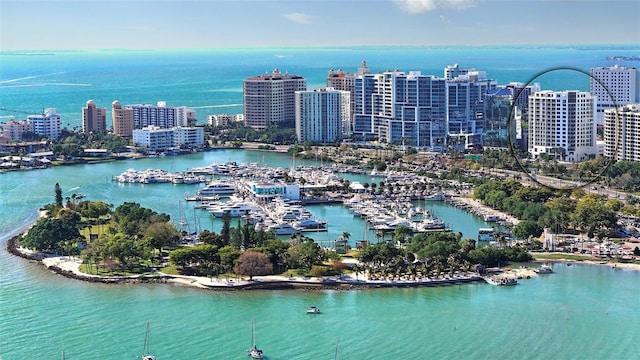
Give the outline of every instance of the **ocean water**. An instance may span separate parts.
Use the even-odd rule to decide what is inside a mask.
[[[566,70],[552,72],[536,78],[537,74],[556,68],[576,68],[587,72],[594,66],[622,65],[637,66],[639,61],[607,61],[606,56],[639,55],[638,46],[622,47],[597,46],[589,47],[468,47],[464,48],[432,47],[406,47],[388,48],[366,47],[344,48],[276,48],[176,51],[75,51],[38,54],[19,52],[0,52],[0,108],[11,110],[0,110],[0,122],[11,116],[20,119],[49,107],[55,107],[61,116],[62,125],[70,129],[81,128],[81,109],[90,98],[100,107],[107,107],[109,123],[111,102],[118,100],[123,104],[155,104],[159,101],[166,101],[169,106],[187,106],[195,109],[198,123],[205,124],[209,114],[242,113],[242,81],[249,77],[276,70],[306,77],[309,89],[324,87],[328,69],[341,69],[346,72],[355,72],[362,61],[366,61],[372,73],[388,70],[415,71],[443,77],[443,67],[455,64],[488,72],[487,76],[503,84],[514,81],[523,82],[540,82],[543,89],[561,90],[568,89],[589,90],[589,77],[579,72]]]
[[[30,358],[59,359],[63,350],[67,359],[87,358],[134,359],[143,351],[146,321],[151,323],[151,349],[158,359],[244,359],[251,340],[251,318],[256,316],[257,342],[269,359],[332,359],[339,344],[340,359],[632,359],[640,352],[639,272],[600,266],[555,264],[553,274],[521,281],[518,286],[506,288],[477,283],[458,286],[352,291],[265,291],[215,292],[174,285],[103,285],[74,281],[48,272],[39,265],[10,255],[5,250],[6,239],[35,220],[37,207],[54,200],[54,183],[60,183],[65,196],[79,192],[94,200],[105,200],[116,205],[128,200],[178,218],[182,212],[191,226],[216,230],[219,224],[203,211],[192,210],[183,199],[185,193],[193,193],[195,186],[166,184],[116,184],[110,178],[127,169],[161,168],[178,171],[219,161],[255,162],[288,168],[292,162],[286,155],[234,150],[222,150],[184,156],[148,159],[0,174],[0,359],[9,360]],[[89,98],[108,108],[115,98],[124,103],[153,103],[164,99],[168,104],[194,106],[201,124],[209,113],[240,112],[242,79],[277,68],[308,77],[310,87],[321,86],[329,68],[354,71],[364,58],[374,72],[394,68],[440,74],[444,66],[456,63],[486,71],[500,82],[522,81],[552,66],[571,66],[587,70],[592,66],[610,65],[605,56],[638,54],[638,49],[568,48],[404,48],[392,49],[336,49],[277,49],[176,52],[64,52],[53,55],[0,54],[0,107],[24,111],[56,106],[69,127],[80,126],[80,109]],[[318,241],[338,237],[346,228],[355,240],[365,236],[363,223],[339,207],[310,207],[315,214],[330,221],[330,232],[316,234]],[[443,205],[430,203],[430,210],[468,237],[485,225],[480,219]],[[556,83],[587,91],[589,85],[555,78]],[[324,312],[319,316],[308,316],[304,310],[314,304]],[[3,111],[0,116],[21,114]]]

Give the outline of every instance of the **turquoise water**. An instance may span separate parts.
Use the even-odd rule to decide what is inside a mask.
[[[615,65],[638,66],[638,61],[606,61],[607,55],[626,56],[638,55],[638,46],[612,48],[605,45],[588,47],[448,47],[387,47],[321,48],[273,48],[184,51],[71,51],[33,56],[12,52],[0,52],[0,107],[38,114],[43,108],[55,107],[61,116],[63,126],[70,128],[81,128],[81,109],[90,98],[100,107],[106,107],[109,120],[111,103],[117,99],[123,104],[154,104],[159,101],[166,101],[169,106],[187,106],[194,109],[199,123],[204,124],[209,114],[242,113],[242,81],[249,77],[271,72],[276,69],[306,77],[309,90],[324,86],[329,69],[342,69],[346,72],[355,72],[363,59],[373,72],[397,69],[405,72],[420,71],[424,74],[443,76],[443,68],[454,64],[486,71],[487,76],[503,84],[513,81],[524,82],[531,80],[541,83],[543,89],[563,90],[568,89],[589,90],[589,77],[583,74],[569,71],[554,72],[533,80],[538,73],[557,67],[574,67],[588,72],[590,67]],[[6,117],[26,118],[26,113],[0,110],[0,121]]]
[[[1,174],[0,232],[3,236],[0,258],[0,356],[3,360],[22,359],[35,355],[45,359],[58,359],[63,349],[67,359],[94,357],[117,359],[133,359],[142,351],[146,320],[151,322],[151,350],[160,359],[243,359],[251,338],[251,317],[256,317],[258,342],[270,359],[331,359],[339,340],[341,359],[414,359],[427,357],[442,359],[570,359],[615,359],[632,358],[640,348],[638,344],[640,315],[637,311],[640,272],[593,266],[554,265],[555,274],[527,280],[512,288],[496,287],[481,283],[436,288],[378,289],[355,291],[279,291],[215,292],[174,285],[108,285],[79,282],[50,273],[37,264],[9,255],[4,249],[6,238],[16,227],[33,221],[37,206],[53,200],[53,183],[59,182],[65,195],[80,191],[90,199],[108,199],[115,204],[132,200],[177,217],[177,205],[189,185],[158,184],[144,185],[114,183],[109,178],[128,168],[188,168],[226,160],[251,161],[258,153],[239,150],[225,150],[179,157],[136,160],[94,165],[52,168],[47,170]],[[362,223],[340,206],[314,207],[310,209],[330,222],[330,233],[317,233],[318,238],[339,236],[345,227],[358,240]],[[484,225],[482,221],[461,211],[439,203],[427,203],[426,207],[460,231]],[[266,162],[286,167],[290,159],[283,154],[263,154]],[[304,310],[313,304],[324,312],[318,316],[308,316]]]
[[[59,359],[64,349],[66,358],[134,359],[143,349],[146,321],[151,322],[151,349],[158,359],[245,359],[251,336],[251,317],[256,317],[258,343],[270,359],[332,359],[339,340],[341,359],[632,359],[640,352],[640,295],[640,272],[596,266],[554,265],[555,274],[522,281],[517,287],[503,288],[480,283],[449,287],[352,291],[280,291],[214,292],[173,285],[100,285],[70,280],[44,270],[39,265],[10,255],[3,249],[9,235],[34,221],[37,207],[54,200],[54,183],[59,182],[66,197],[79,192],[94,200],[105,200],[116,205],[128,200],[178,218],[181,210],[190,224],[217,231],[220,224],[204,211],[193,211],[183,199],[185,192],[193,193],[195,186],[162,184],[118,184],[109,179],[127,169],[161,168],[178,171],[219,161],[255,162],[288,168],[292,161],[284,155],[233,150],[225,150],[190,155],[0,174],[0,358],[4,360]],[[500,82],[526,81],[536,73],[554,66],[572,66],[587,70],[592,66],[614,65],[602,59],[610,55],[637,55],[637,48],[436,48],[273,49],[187,52],[75,52],[44,56],[0,55],[0,107],[32,112],[48,107],[57,107],[66,127],[80,126],[80,110],[89,98],[108,108],[115,98],[126,104],[165,101],[169,104],[195,107],[200,124],[211,113],[241,113],[242,79],[277,68],[307,77],[311,88],[321,86],[329,68],[353,71],[364,58],[374,72],[397,68],[441,75],[443,67],[456,63],[482,70]],[[313,235],[320,241],[334,239],[346,230],[352,234],[352,242],[365,236],[363,223],[341,207],[310,207],[311,211],[330,222],[329,232]],[[427,204],[427,208],[469,238],[484,224],[480,219],[441,204]],[[567,87],[588,90],[588,79],[558,76],[543,82],[543,88]],[[320,316],[307,316],[304,311],[313,304],[324,311]],[[0,111],[0,121],[21,113]],[[638,66],[638,62],[619,62],[628,66]]]

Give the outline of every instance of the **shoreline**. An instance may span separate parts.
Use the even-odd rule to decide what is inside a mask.
[[[480,281],[485,282],[484,278],[475,272],[452,277],[392,280],[368,280],[364,275],[353,278],[349,275],[318,278],[306,277],[289,277],[277,275],[257,276],[251,281],[238,276],[234,279],[226,279],[209,277],[176,275],[170,275],[158,272],[128,276],[101,276],[84,273],[80,271],[81,262],[77,257],[53,256],[39,252],[35,252],[17,246],[19,240],[33,224],[14,231],[14,235],[7,240],[6,249],[11,254],[29,260],[35,261],[50,271],[68,278],[88,282],[110,284],[131,284],[148,283],[173,284],[193,287],[206,290],[223,291],[252,290],[350,290],[384,288],[428,287],[453,285]],[[581,264],[595,266],[604,266],[615,269],[626,269],[634,271],[640,271],[640,264],[634,264],[604,261],[565,259],[555,259],[535,258],[536,253],[531,253],[534,258],[531,262],[536,264],[549,263],[561,263],[570,266],[574,264]],[[513,277],[513,273],[518,274],[518,269],[514,269],[509,276]],[[38,218],[44,214],[41,210]],[[510,267],[506,266],[501,269]]]
[[[468,274],[451,277],[417,279],[413,280],[368,280],[363,276],[355,279],[348,275],[319,278],[307,277],[289,277],[276,275],[262,276],[257,276],[251,281],[241,278],[230,279],[176,275],[169,275],[158,272],[149,275],[117,276],[101,276],[88,274],[78,271],[81,263],[76,257],[56,256],[49,256],[18,247],[17,242],[21,235],[16,235],[7,241],[7,250],[13,255],[29,260],[36,261],[47,269],[55,273],[72,279],[96,283],[115,284],[146,283],[169,283],[194,287],[202,289],[223,291],[244,290],[276,290],[295,289],[318,290],[346,290],[403,287],[424,287],[453,285],[481,281],[485,280],[478,274]]]

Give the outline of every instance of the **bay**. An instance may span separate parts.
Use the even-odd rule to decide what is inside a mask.
[[[196,186],[165,184],[117,184],[110,178],[127,169],[161,168],[178,171],[219,161],[254,162],[287,168],[292,161],[285,155],[235,150],[223,150],[183,156],[136,160],[0,174],[0,359],[9,360],[30,358],[58,359],[64,349],[66,359],[89,357],[132,360],[143,351],[146,321],[151,323],[151,349],[158,359],[244,359],[251,340],[251,317],[257,318],[257,341],[270,359],[332,359],[339,341],[341,359],[515,359],[633,359],[640,350],[640,313],[636,312],[639,304],[640,272],[599,266],[555,264],[551,275],[521,281],[518,286],[507,288],[478,283],[459,286],[348,291],[279,291],[215,292],[168,284],[144,285],[109,285],[84,283],[52,274],[37,264],[7,254],[6,239],[35,220],[37,208],[54,200],[54,183],[60,183],[65,196],[80,192],[92,200],[105,200],[116,205],[129,200],[178,218],[182,209],[190,225],[215,230],[220,225],[205,212],[191,210],[182,198]],[[364,59],[374,72],[395,69],[441,75],[443,67],[457,63],[482,70],[501,83],[528,80],[537,73],[555,67],[570,66],[586,70],[593,66],[614,65],[638,66],[638,62],[610,62],[605,56],[637,55],[637,47],[574,47],[509,48],[505,47],[335,48],[280,48],[162,52],[61,52],[46,57],[0,53],[0,107],[29,112],[55,106],[62,115],[64,127],[80,127],[81,109],[89,98],[108,109],[115,98],[124,104],[166,101],[170,105],[194,107],[200,124],[212,113],[241,113],[243,78],[278,69],[307,77],[310,89],[321,86],[330,67],[353,72]],[[309,210],[329,221],[329,232],[313,234],[318,241],[334,239],[347,229],[353,241],[365,237],[363,223],[340,207],[313,207]],[[427,204],[429,209],[466,237],[474,237],[478,227],[485,225],[480,219],[441,204]],[[541,79],[543,88],[565,87],[588,91],[588,78],[574,74]],[[313,304],[324,311],[321,316],[306,316],[305,309]],[[22,113],[0,110],[0,121]]]

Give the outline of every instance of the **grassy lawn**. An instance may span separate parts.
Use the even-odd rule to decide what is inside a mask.
[[[98,272],[96,275],[96,269],[95,264],[90,271],[88,265],[84,263],[80,265],[80,271],[87,274],[103,276],[132,276],[136,275],[149,274],[151,273],[151,269],[145,266],[138,265],[134,265],[129,268],[124,268],[113,270],[109,270],[105,267],[101,265],[98,270]]]

